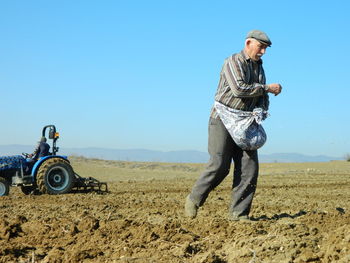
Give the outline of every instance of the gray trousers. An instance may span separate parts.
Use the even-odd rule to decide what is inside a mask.
[[[189,198],[198,206],[202,206],[211,191],[222,182],[225,177],[229,174],[232,160],[233,160],[234,164],[233,180],[230,213],[234,213],[239,216],[249,214],[254,194],[256,189],[259,167],[257,150],[253,151],[244,151],[237,146],[223,124],[220,119],[216,119],[210,118],[209,123],[208,151],[210,155],[210,159],[204,171],[200,176],[193,187]]]

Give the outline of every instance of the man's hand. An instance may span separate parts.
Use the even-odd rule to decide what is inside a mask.
[[[266,91],[270,93],[272,93],[276,96],[281,93],[282,89],[282,86],[281,85],[276,83],[271,83],[273,84],[269,84],[267,85],[268,87]]]

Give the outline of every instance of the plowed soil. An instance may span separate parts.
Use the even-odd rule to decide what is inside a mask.
[[[0,262],[209,262],[244,262],[248,263],[269,262],[350,262],[350,162],[309,163],[301,164],[262,164],[260,176],[251,215],[256,220],[250,223],[232,222],[227,219],[227,214],[231,191],[232,175],[227,177],[223,183],[213,191],[195,219],[184,218],[183,207],[185,198],[204,166],[200,164],[170,164],[118,162],[86,159],[77,157],[72,159],[73,168],[82,176],[92,176],[108,183],[110,192],[106,194],[88,193],[76,193],[61,195],[24,195],[19,188],[12,187],[9,196],[0,198]]]

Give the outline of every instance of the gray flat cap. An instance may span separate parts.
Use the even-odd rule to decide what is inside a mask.
[[[248,33],[246,38],[252,38],[257,40],[263,44],[268,45],[266,46],[271,46],[272,44],[272,43],[268,36],[262,31],[257,30],[253,30],[249,32]]]

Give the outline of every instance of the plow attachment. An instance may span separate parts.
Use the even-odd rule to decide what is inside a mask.
[[[76,180],[75,184],[73,188],[73,192],[96,192],[100,194],[107,193],[108,193],[108,189],[107,184],[106,182],[101,182],[98,180],[92,177],[90,177],[84,178],[77,174],[75,174],[76,178]]]

